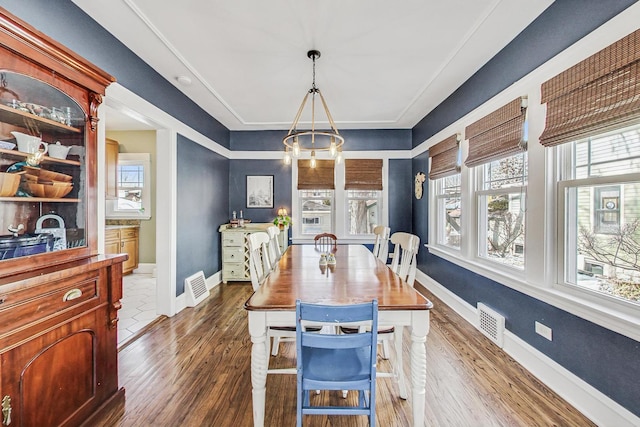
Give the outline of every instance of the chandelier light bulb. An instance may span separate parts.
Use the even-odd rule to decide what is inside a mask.
[[[288,148],[285,151],[284,158],[284,162],[286,165],[290,165],[292,162],[291,155]]]
[[[316,161],[315,150],[313,150],[311,151],[310,166],[311,168],[315,168],[316,166]]]
[[[340,147],[337,151],[336,159],[336,163],[339,164],[342,162],[342,150]]]
[[[335,157],[337,152],[336,144],[335,139],[334,137],[331,137],[331,140],[329,150],[331,157]]]
[[[298,142],[298,138],[296,137],[295,136],[294,141],[292,146],[293,150],[293,156],[297,158],[298,157],[300,156],[300,146]]]

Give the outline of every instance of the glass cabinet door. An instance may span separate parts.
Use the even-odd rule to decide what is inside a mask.
[[[57,88],[36,78],[12,71],[0,69],[0,261],[43,253],[86,247],[87,194],[86,129],[87,115],[78,102]]]

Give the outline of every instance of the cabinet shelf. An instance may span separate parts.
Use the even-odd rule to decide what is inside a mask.
[[[81,199],[73,198],[48,198],[26,197],[0,197],[0,201],[9,202],[25,202],[32,203],[30,202],[41,203],[50,202],[75,203],[79,203]]]
[[[80,166],[81,164],[79,161],[63,159],[59,159],[51,157],[45,156],[42,161],[42,163],[49,164],[62,164],[67,165]],[[5,154],[18,159],[26,159],[30,154],[14,150],[0,149],[0,154]]]
[[[37,116],[31,113],[20,110],[4,105],[0,105],[0,122],[8,123],[14,125],[24,127],[27,120],[32,120],[36,122],[40,131],[52,131],[62,133],[67,133],[71,134],[76,133],[81,133],[82,130],[53,120]]]

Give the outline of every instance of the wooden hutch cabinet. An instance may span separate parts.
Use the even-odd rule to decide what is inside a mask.
[[[2,425],[26,427],[90,425],[92,417],[102,409],[124,403],[124,389],[118,386],[117,355],[117,315],[122,295],[122,262],[126,260],[126,255],[99,255],[97,249],[97,109],[107,86],[116,79],[0,8],[0,385]],[[59,149],[49,151],[47,143],[57,145]]]

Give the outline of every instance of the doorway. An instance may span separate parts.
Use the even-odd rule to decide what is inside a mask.
[[[167,126],[159,125],[160,121],[149,118],[158,115],[158,109],[115,83],[107,89],[107,95],[99,111],[100,120],[98,125],[99,155],[104,160],[104,142],[106,137],[122,142],[121,150],[125,152],[152,152],[151,167],[154,185],[152,196],[151,220],[140,220],[140,259],[139,266],[131,276],[125,276],[124,284],[125,291],[131,283],[143,283],[147,288],[152,282],[155,286],[155,316],[175,314],[175,271],[172,267],[171,244],[172,191],[173,185],[167,170],[171,169],[172,157],[171,145],[175,143],[175,133],[167,130]],[[106,202],[102,196],[98,201],[99,210],[98,224],[106,224]],[[104,226],[98,232],[99,252],[103,253],[104,243]],[[99,180],[98,194],[105,194],[104,180]],[[99,176],[105,176],[104,161],[99,161]],[[119,315],[126,317],[126,294],[123,303],[123,309]],[[143,322],[151,315],[143,308]],[[163,191],[155,191],[155,188],[163,188]]]

